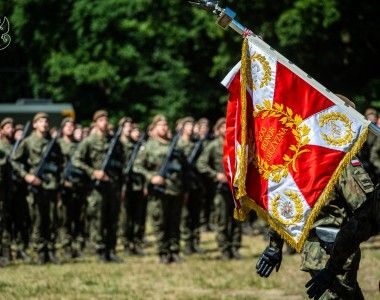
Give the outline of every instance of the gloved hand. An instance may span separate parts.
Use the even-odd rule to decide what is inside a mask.
[[[308,288],[307,293],[310,299],[314,298],[315,300],[320,298],[327,289],[332,285],[335,278],[335,274],[328,268],[324,268],[315,275],[311,280],[306,283],[305,287]]]
[[[282,259],[282,250],[274,247],[268,246],[260,256],[257,262],[256,267],[257,274],[262,277],[269,277],[269,276],[275,267],[277,272],[278,271],[280,267]]]

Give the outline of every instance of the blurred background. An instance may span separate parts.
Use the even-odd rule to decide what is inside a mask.
[[[230,69],[240,58],[241,39],[233,30],[224,31],[215,25],[215,18],[205,12],[190,7],[185,0],[24,0],[16,1],[0,0],[0,16],[6,16],[10,23],[11,44],[0,52],[0,103],[14,102],[20,98],[47,98],[58,103],[63,102],[72,104],[79,122],[87,124],[96,109],[107,108],[115,120],[121,116],[130,115],[138,122],[147,124],[154,114],[164,112],[171,121],[184,115],[191,115],[197,118],[207,116],[213,121],[225,112],[227,93],[219,83]],[[262,37],[268,43],[331,90],[352,97],[361,113],[370,106],[380,109],[380,62],[378,56],[380,52],[380,24],[378,20],[379,2],[374,0],[357,1],[347,0],[277,0],[233,1],[219,1],[222,6],[227,5],[237,12],[237,19]]]

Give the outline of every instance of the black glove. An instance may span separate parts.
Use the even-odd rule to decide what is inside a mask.
[[[262,277],[269,277],[269,276],[275,267],[277,272],[278,271],[280,267],[282,259],[282,250],[274,247],[268,246],[260,256],[256,265],[256,270],[258,275]]]
[[[328,268],[324,268],[315,275],[311,280],[306,283],[305,287],[308,288],[307,293],[310,299],[314,297],[315,300],[320,298],[327,289],[332,285],[335,278],[335,274]]]

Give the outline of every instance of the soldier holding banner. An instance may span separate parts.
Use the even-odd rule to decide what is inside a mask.
[[[358,159],[354,158],[344,171],[325,205],[321,210],[305,243],[302,252],[302,261],[301,270],[308,272],[313,277],[323,268],[332,250],[332,242],[325,239],[324,230],[334,232],[349,220],[352,215],[364,205],[374,188],[369,176]],[[360,250],[358,247],[347,259],[340,270],[335,281],[320,299],[364,299],[360,288],[357,281],[357,275],[360,259]],[[256,265],[257,273],[263,277],[268,277],[275,267],[278,272],[282,259],[282,249],[283,241],[278,234],[271,230],[270,233],[270,243],[260,257]]]

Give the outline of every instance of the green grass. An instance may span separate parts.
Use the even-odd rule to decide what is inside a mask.
[[[207,250],[206,254],[187,257],[181,264],[163,265],[159,264],[153,246],[146,248],[147,255],[141,258],[135,257],[124,257],[124,264],[107,264],[98,262],[95,256],[86,256],[73,263],[67,263],[58,266],[52,265],[45,266],[27,265],[18,262],[6,268],[0,269],[0,299],[144,299],[200,299],[204,300],[213,299],[306,299],[304,285],[308,279],[308,275],[299,270],[300,259],[299,255],[285,256],[280,271],[267,279],[262,279],[255,274],[254,265],[260,252],[264,249],[266,243],[261,237],[244,236],[242,252],[244,259],[240,261],[225,262],[218,260],[214,234],[205,232],[202,236],[202,246]],[[364,245],[361,266],[359,273],[359,282],[367,299],[378,299],[380,295],[378,288],[378,282],[380,278],[380,237]],[[149,235],[148,240],[153,242],[153,237]]]

